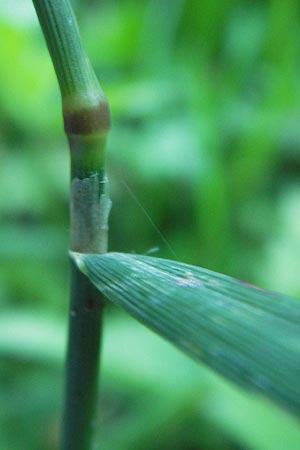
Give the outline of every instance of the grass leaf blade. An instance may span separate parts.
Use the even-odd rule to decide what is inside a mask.
[[[257,288],[227,276],[197,267],[177,262],[144,256],[115,253],[101,255],[73,254],[72,254],[81,270],[85,273],[106,298],[121,306],[137,319],[194,358],[206,364],[224,376],[244,387],[262,392],[282,405],[294,412],[300,412],[300,302],[285,296]]]

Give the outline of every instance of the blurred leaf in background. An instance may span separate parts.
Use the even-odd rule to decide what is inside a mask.
[[[74,3],[85,45],[111,104],[113,126],[108,147],[108,159],[113,207],[110,223],[110,250],[143,253],[154,247],[160,247],[157,257],[173,257],[139,204],[141,204],[180,260],[213,269],[286,294],[300,296],[300,281],[297,270],[300,246],[299,216],[300,194],[300,101],[298,54],[299,6],[295,0],[244,1],[190,0],[157,1],[108,0],[100,2],[78,0]],[[64,344],[68,296],[68,152],[62,128],[58,87],[31,2],[27,0],[0,2],[1,69],[0,74],[1,141],[0,214],[0,323],[0,449],[53,450],[57,448],[61,401]],[[100,447],[106,450],[201,450],[206,449],[297,450],[300,442],[299,421],[265,400],[245,394],[191,361],[117,310],[108,308],[103,348],[102,411],[98,421]]]

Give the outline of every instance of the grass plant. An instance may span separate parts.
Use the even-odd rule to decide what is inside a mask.
[[[297,414],[300,410],[299,367],[300,351],[299,302],[288,297],[261,290],[220,274],[190,265],[162,259],[116,253],[107,253],[108,218],[111,205],[106,189],[107,181],[105,166],[105,145],[110,123],[108,104],[83,48],[75,18],[68,0],[33,0],[55,69],[61,92],[64,126],[70,147],[71,163],[70,227],[71,281],[71,292],[65,397],[61,450],[91,450],[93,420],[96,401],[102,314],[105,298],[122,306],[126,311],[189,355],[202,362],[239,385],[262,393]]]

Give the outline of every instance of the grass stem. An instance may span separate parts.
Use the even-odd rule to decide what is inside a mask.
[[[80,253],[105,253],[107,249],[108,219],[111,203],[106,194],[107,179],[105,172],[105,146],[109,125],[109,111],[107,102],[82,45],[76,21],[69,0],[33,0],[34,4],[54,66],[61,91],[64,126],[69,143],[71,159],[71,194],[70,209],[71,235],[70,250]],[[102,314],[104,303],[103,299],[86,277],[81,274],[72,262],[68,345],[66,367],[65,401],[62,431],[61,450],[87,450],[91,448],[92,431],[96,401]]]

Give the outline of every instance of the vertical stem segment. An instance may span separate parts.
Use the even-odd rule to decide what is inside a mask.
[[[71,233],[70,250],[81,253],[105,253],[107,249],[108,218],[111,203],[106,194],[107,179],[105,173],[105,144],[109,126],[109,110],[107,102],[83,48],[75,18],[69,0],[33,0],[34,4],[54,66],[61,91],[64,127],[69,143],[71,158],[71,203],[70,207]],[[61,450],[90,450],[91,446],[92,425],[96,401],[101,323],[103,304],[103,299],[85,276],[71,262],[71,289],[68,344],[66,370],[65,402],[62,429]]]

